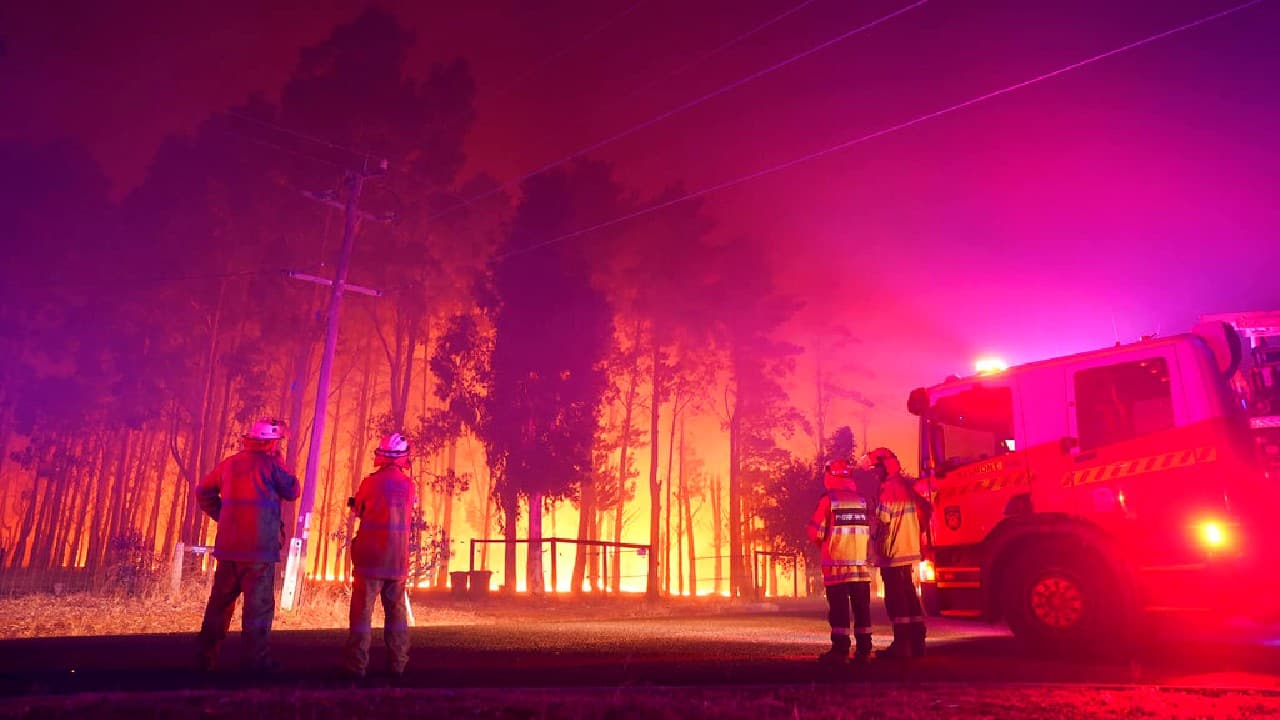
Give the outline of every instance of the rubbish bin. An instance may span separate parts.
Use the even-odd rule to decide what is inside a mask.
[[[468,590],[468,580],[469,572],[465,571],[449,572],[451,592],[454,597],[466,597]]]
[[[492,571],[482,570],[470,571],[469,586],[469,595],[473,598],[486,598],[489,594]]]

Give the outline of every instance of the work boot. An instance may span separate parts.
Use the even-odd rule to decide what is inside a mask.
[[[926,624],[922,621],[917,621],[910,624],[911,636],[911,647],[913,656],[919,658],[924,657],[926,653],[925,643],[926,633]]]
[[[845,664],[849,661],[850,649],[850,639],[848,635],[834,634],[831,635],[832,648],[818,656],[818,660],[821,664],[828,665],[841,665]]]
[[[855,635],[855,651],[852,660],[855,664],[862,664],[866,663],[871,659],[872,651],[872,637],[870,633],[859,633]]]
[[[893,623],[893,629],[894,639],[888,647],[878,652],[876,656],[879,659],[908,659],[912,657],[910,623]]]

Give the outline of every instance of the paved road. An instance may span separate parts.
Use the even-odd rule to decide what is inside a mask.
[[[542,611],[496,609],[472,623],[415,627],[412,660],[403,687],[553,687],[745,685],[863,681],[903,682],[1144,684],[1165,686],[1280,689],[1280,642],[1273,645],[1266,631],[1208,633],[1197,638],[1155,642],[1125,657],[1106,660],[1031,655],[1002,629],[943,620],[931,623],[929,658],[912,662],[879,662],[863,668],[821,669],[813,660],[827,643],[821,607],[810,605],[752,607],[732,612],[653,616],[641,606],[618,605],[616,614],[595,612],[586,618],[565,607]],[[0,695],[258,686],[327,687],[339,683],[337,665],[343,630],[277,632],[273,636],[273,650],[283,669],[268,679],[227,670],[204,676],[193,672],[193,637],[166,635],[25,639],[0,642]],[[239,648],[234,631],[223,655],[233,665]],[[887,642],[888,627],[876,627],[878,646]]]

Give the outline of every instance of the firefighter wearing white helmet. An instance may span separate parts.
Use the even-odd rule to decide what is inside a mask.
[[[884,447],[867,452],[860,465],[880,477],[880,487],[871,542],[879,563],[884,589],[885,607],[893,626],[894,641],[886,648],[876,655],[886,658],[910,658],[924,656],[926,631],[924,614],[912,580],[912,566],[922,559],[921,531],[925,524],[929,505],[902,475],[900,462],[892,451]]]
[[[199,665],[209,671],[216,663],[219,648],[227,633],[237,598],[243,592],[242,632],[245,650],[245,664],[252,670],[267,670],[273,667],[268,650],[268,636],[273,622],[275,566],[283,544],[282,502],[298,499],[299,489],[297,478],[285,468],[279,450],[279,445],[285,434],[283,423],[269,417],[254,422],[242,437],[242,451],[225,459],[200,481],[196,489],[199,506],[218,526],[213,555],[218,560],[199,636]]]
[[[851,609],[852,613],[852,633],[857,646],[852,660],[859,663],[870,660],[872,646],[871,623],[871,591],[872,567],[869,561],[869,517],[867,501],[858,492],[854,483],[852,464],[844,459],[836,459],[824,467],[824,483],[826,491],[819,500],[807,529],[809,539],[820,547],[823,579],[828,608],[831,648],[818,657],[823,664],[843,664],[850,659]]]
[[[408,661],[409,641],[406,602],[406,584],[409,567],[409,546],[417,494],[414,481],[405,473],[409,466],[410,447],[406,438],[398,432],[384,436],[374,454],[378,470],[364,478],[349,505],[361,523],[352,543],[354,584],[349,618],[350,628],[344,655],[344,665],[351,674],[362,678],[368,669],[373,607],[380,596],[385,618],[384,637],[389,672],[397,677],[402,674]]]

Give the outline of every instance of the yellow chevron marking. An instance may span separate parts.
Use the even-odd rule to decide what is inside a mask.
[[[1217,458],[1217,447],[1203,447],[1194,449],[1183,449],[1135,459],[1128,459],[1101,466],[1082,469],[1069,472],[1063,478],[1063,487],[1071,487],[1125,478],[1156,472],[1215,462]]]

